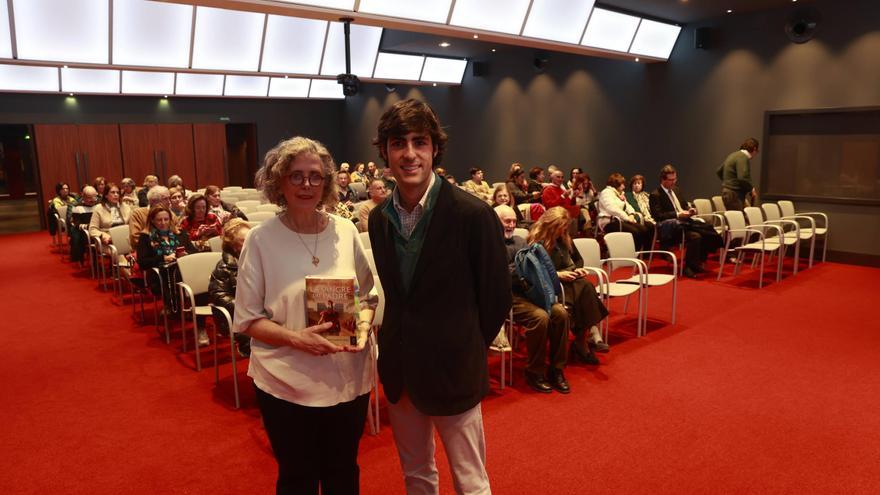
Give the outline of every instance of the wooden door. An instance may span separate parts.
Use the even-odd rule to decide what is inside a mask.
[[[157,124],[158,140],[158,149],[160,153],[160,169],[165,180],[172,175],[179,175],[183,180],[184,186],[190,190],[196,190],[196,173],[192,124]]]
[[[76,125],[51,125],[35,124],[34,128],[40,184],[43,208],[55,195],[55,183],[64,182],[69,184],[71,193],[78,193],[88,179],[84,177],[80,164],[81,159],[78,148],[78,135]]]
[[[109,182],[114,182],[118,185],[123,177],[122,155],[120,143],[119,129],[117,124],[100,124],[96,125],[77,125],[80,152],[81,152],[84,175],[91,184],[95,177],[102,176]],[[100,195],[104,191],[98,191]]]
[[[226,124],[193,124],[193,129],[197,183],[195,187],[202,188],[212,185],[223,187],[227,185],[226,138]]]
[[[156,124],[119,124],[120,132],[124,175],[133,179],[136,184],[142,184],[145,175],[155,175],[159,177],[161,183],[165,183],[165,178],[161,174],[158,155],[158,138]]]

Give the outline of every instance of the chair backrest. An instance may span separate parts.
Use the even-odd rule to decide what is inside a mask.
[[[241,188],[241,191],[250,193],[259,192],[256,188],[248,187],[250,188]]]
[[[746,207],[743,211],[748,221],[749,225],[759,225],[763,223],[764,219],[760,208],[756,207]]]
[[[792,201],[788,200],[780,200],[778,203],[780,209],[783,216],[795,216],[795,208]]]
[[[507,183],[503,182],[493,182],[491,186],[493,190],[493,191],[498,187],[501,185],[505,185]]]
[[[257,206],[256,211],[267,211],[275,213],[277,213],[281,211],[281,209],[278,205],[270,203],[266,204],[261,204]]]
[[[247,214],[252,211],[253,209],[245,206],[241,206],[237,204],[235,206],[243,213]],[[254,212],[255,211],[257,210],[253,210]]]
[[[767,220],[771,221],[780,220],[781,216],[780,210],[778,205],[774,203],[762,203],[761,207]]]
[[[210,304],[214,323],[221,332],[229,333],[232,326],[231,314],[223,307]]]
[[[221,253],[217,252],[202,252],[187,255],[182,257],[177,260],[177,265],[180,271],[181,281],[189,286],[192,290],[194,294],[201,294],[208,291],[211,274],[221,258]]]
[[[371,249],[371,243],[369,235],[369,232],[359,232],[359,236],[365,249]]]
[[[235,195],[229,194],[231,195],[223,195],[221,192],[221,200],[227,203],[232,205],[236,205],[239,201],[239,197]]]
[[[236,205],[239,208],[243,206],[249,208],[256,208],[260,206],[260,201],[258,200],[239,200]]]
[[[723,200],[721,196],[713,196],[711,199],[713,206],[715,211],[722,212],[726,211],[726,209],[724,205]]]
[[[228,192],[241,191],[243,188],[240,186],[227,186],[222,189],[221,193],[224,192]]]
[[[524,221],[528,222],[532,222],[531,215],[531,204],[527,203],[516,204],[517,209],[520,211]]]
[[[110,228],[109,233],[111,237],[111,243],[116,247],[117,254],[122,255],[128,255],[131,251],[129,234],[130,234],[129,226],[124,224]]]
[[[210,238],[208,240],[209,247],[211,252],[222,252],[222,245],[223,237],[218,235]]]
[[[713,213],[712,204],[710,200],[706,199],[694,199],[694,206],[698,214],[702,215],[709,214]]]
[[[357,200],[361,201],[366,200],[368,196],[367,193],[366,185],[362,183],[358,182],[353,182],[349,184],[350,189],[356,193]]]
[[[529,230],[524,228],[515,228],[514,231],[513,235],[516,236],[523,238],[521,239],[527,240],[528,238]]]
[[[634,240],[632,234],[628,232],[611,232],[605,234],[604,239],[610,258],[636,258],[636,250]],[[632,262],[612,262],[608,270],[609,274],[617,268],[625,266],[633,266]]]
[[[68,205],[63,205],[56,208],[56,212],[57,212],[60,219],[65,220],[67,216]]]
[[[267,220],[276,216],[276,213],[272,212],[264,211],[255,211],[247,214],[249,221],[263,221]]]
[[[373,325],[381,325],[384,314],[385,296],[377,270],[372,249],[365,249],[365,253],[374,279],[374,287],[378,296],[378,303],[374,312]]]
[[[575,247],[583,259],[585,267],[601,268],[601,255],[600,246],[597,240],[593,238],[574,238],[573,240]]]
[[[724,211],[724,217],[730,230],[737,230],[746,228],[745,218],[743,212],[738,210]],[[746,238],[746,232],[730,232],[731,240]]]

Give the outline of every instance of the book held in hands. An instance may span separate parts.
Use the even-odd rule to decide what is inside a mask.
[[[306,284],[306,303],[307,327],[330,322],[333,326],[321,334],[334,345],[357,345],[357,327],[358,313],[360,308],[357,295],[357,280],[353,277],[323,277],[307,276],[305,280]]]

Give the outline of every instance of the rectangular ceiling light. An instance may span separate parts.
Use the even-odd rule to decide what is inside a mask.
[[[13,58],[8,10],[8,4],[5,2],[0,2],[0,58],[6,58],[10,59]]]
[[[635,36],[630,52],[637,55],[650,56],[664,59],[668,59],[672,51],[681,30],[679,26],[643,19]]]
[[[430,57],[426,57],[420,81],[459,84],[461,84],[467,65],[467,60],[461,59],[453,59]]]
[[[95,69],[61,68],[61,84],[63,92],[82,93],[120,93],[120,70]]]
[[[519,35],[529,4],[529,0],[457,0],[454,5],[450,25]]]
[[[322,7],[345,10],[353,11],[355,0],[278,0],[287,3],[292,3]]]
[[[199,69],[257,71],[259,64],[260,51],[265,14],[227,10],[207,7],[197,7],[192,64],[192,68]]]
[[[286,78],[281,78],[273,77],[270,82],[269,91],[269,97],[286,98],[304,98],[308,96],[310,83],[310,79]]]
[[[327,21],[269,15],[266,30],[261,70],[265,72],[273,72],[317,75],[320,68],[321,57],[324,46],[327,27]]]
[[[113,64],[135,66],[187,68],[189,64],[190,41],[191,37],[193,6],[138,0],[113,0]]]
[[[533,0],[522,36],[575,44],[579,43],[588,19],[592,10],[595,0]]]
[[[224,79],[224,75],[212,74],[177,73],[176,78],[176,87],[175,94],[179,95],[198,96],[219,96],[223,94]]]
[[[362,13],[368,13],[400,18],[411,19],[445,24],[447,20],[452,0],[422,0],[417,2],[413,1],[385,0],[360,0],[358,11]]]
[[[224,95],[229,96],[239,96],[262,97],[267,96],[269,83],[269,77],[259,76],[249,76],[227,75]]]
[[[24,91],[59,92],[58,68],[53,67],[44,67],[12,65],[4,64],[0,66],[0,90],[7,91]]]
[[[316,79],[312,79],[309,92],[309,98],[340,99],[344,99],[345,97],[343,93],[342,85],[338,84],[336,80]]]
[[[375,70],[373,77],[377,79],[418,80],[420,76],[425,57],[423,56],[394,54],[379,52],[377,60]]]
[[[18,59],[105,64],[109,63],[109,2],[105,0],[80,0],[76,1],[50,0],[13,0],[13,11]]]
[[[168,95],[174,94],[174,73],[164,72],[130,71],[122,71],[122,94],[129,94]]]
[[[641,18],[602,9],[594,8],[581,44],[590,47],[623,52],[628,52]]]
[[[382,33],[382,28],[358,25],[351,25],[351,72],[363,78],[370,76],[373,72],[374,63],[376,58]],[[343,27],[341,23],[331,22],[329,28],[321,71],[321,75],[337,75],[345,72],[345,51]]]

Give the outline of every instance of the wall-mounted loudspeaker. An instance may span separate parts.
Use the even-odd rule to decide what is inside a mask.
[[[805,43],[810,40],[815,36],[817,27],[821,18],[819,11],[813,7],[809,6],[803,6],[795,9],[788,15],[784,29],[787,37],[793,42],[799,44]]]
[[[549,55],[545,52],[537,52],[533,60],[533,66],[536,72],[540,73],[544,72],[549,63]]]
[[[489,70],[489,65],[487,62],[473,61],[472,64],[472,73],[473,77],[484,77],[488,76]]]
[[[697,49],[706,49],[710,48],[711,44],[711,28],[707,27],[702,27],[694,29],[694,47]]]

